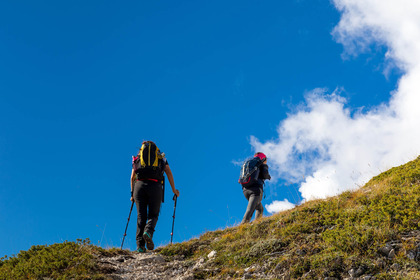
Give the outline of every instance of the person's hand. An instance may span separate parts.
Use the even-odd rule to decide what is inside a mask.
[[[175,189],[174,193],[178,198],[180,194],[179,190]]]
[[[132,196],[130,199],[133,203],[134,199]]]

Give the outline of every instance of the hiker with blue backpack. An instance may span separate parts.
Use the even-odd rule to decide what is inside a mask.
[[[248,205],[241,224],[248,223],[251,219],[255,211],[256,212],[255,219],[258,219],[262,217],[264,208],[261,202],[263,197],[263,190],[264,182],[267,178],[270,181],[271,177],[268,170],[267,159],[266,154],[259,152],[254,155],[253,158],[248,159],[244,162],[242,166],[240,175],[239,182],[242,186],[242,189],[245,197],[248,201]]]
[[[137,230],[136,234],[137,252],[142,253],[146,252],[146,244],[148,250],[154,250],[153,236],[159,215],[161,203],[164,197],[164,173],[166,173],[173,192],[177,198],[180,192],[175,187],[173,175],[164,153],[161,153],[155,143],[151,141],[144,141],[137,156],[133,157],[131,179],[131,201],[136,202],[137,214]]]

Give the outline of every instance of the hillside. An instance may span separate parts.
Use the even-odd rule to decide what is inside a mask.
[[[88,241],[69,242],[47,246],[36,246],[11,258],[3,258],[0,263],[0,279],[60,279],[67,279],[235,279],[420,279],[420,158],[399,167],[393,168],[371,179],[365,186],[354,192],[346,192],[338,196],[323,200],[310,201],[291,210],[283,212],[250,224],[206,233],[196,239],[155,249],[155,253],[140,254],[114,249],[106,250],[90,245]]]

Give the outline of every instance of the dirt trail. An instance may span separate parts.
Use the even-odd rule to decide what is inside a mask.
[[[143,253],[141,254],[128,251],[121,255],[112,257],[101,257],[99,260],[100,266],[110,279],[116,280],[129,279],[133,279],[137,280],[144,279],[162,279],[185,280],[194,280],[193,271],[199,266],[182,260],[176,260],[168,261],[162,256],[156,253]]]

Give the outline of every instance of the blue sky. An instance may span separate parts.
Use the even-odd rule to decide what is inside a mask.
[[[252,155],[256,148],[277,139],[279,124],[300,110],[307,94],[319,88],[331,94],[337,89],[346,100],[343,104],[352,111],[365,112],[388,101],[404,69],[388,66],[386,43],[375,44],[354,56],[332,33],[340,20],[341,13],[331,1],[288,0],[282,1],[131,1],[124,2],[106,1],[2,1],[0,8],[0,255],[12,255],[38,244],[49,244],[89,237],[92,243],[106,247],[120,246],[129,211],[131,159],[144,140],[153,140],[166,155],[174,175],[176,186],[180,191],[175,225],[174,242],[181,242],[198,236],[203,232],[232,226],[241,220],[247,204],[237,180],[240,167],[235,164]],[[302,198],[297,180],[288,188],[283,184],[288,181],[279,170],[277,180],[268,185],[264,205],[287,199],[296,205]],[[154,238],[157,245],[167,244],[170,239],[173,205],[169,184]],[[133,212],[124,248],[135,249],[135,216]],[[254,135],[261,144],[253,144]]]

